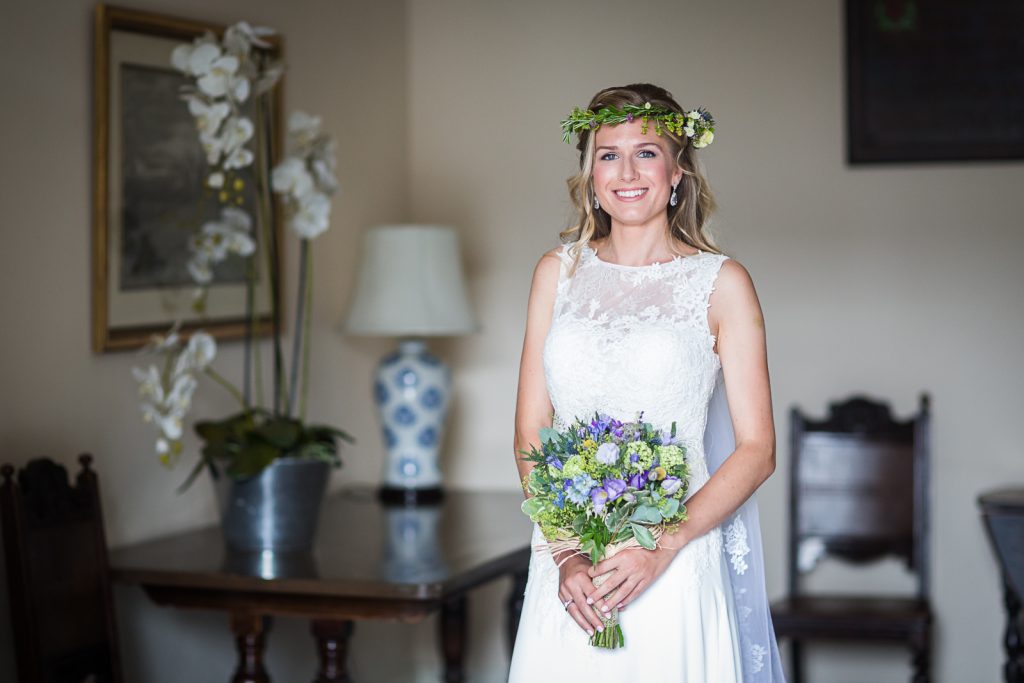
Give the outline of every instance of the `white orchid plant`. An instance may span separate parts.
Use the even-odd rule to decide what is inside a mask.
[[[206,467],[216,477],[221,469],[238,478],[256,475],[279,457],[310,457],[340,465],[337,440],[354,441],[348,433],[330,426],[305,424],[309,371],[310,308],[312,297],[311,241],[328,229],[332,195],[338,190],[333,139],[320,131],[321,119],[296,110],[288,120],[288,155],[271,170],[267,140],[258,140],[256,153],[250,148],[257,126],[245,112],[250,95],[256,94],[256,117],[265,116],[265,94],[275,86],[283,72],[281,65],[265,58],[273,30],[240,22],[226,29],[220,39],[211,32],[173,49],[170,62],[189,79],[181,95],[193,117],[209,169],[204,183],[218,198],[220,218],[203,223],[189,239],[190,258],[185,266],[196,286],[192,309],[203,314],[207,289],[213,283],[216,266],[234,254],[247,260],[245,375],[242,390],[211,368],[218,348],[212,335],[198,329],[185,342],[180,335],[180,319],[166,335],[155,335],[142,352],[163,357],[163,361],[132,369],[138,384],[143,418],[157,430],[156,452],[163,465],[174,466],[183,451],[184,422],[201,374],[223,386],[240,403],[241,411],[223,420],[199,422],[194,427],[204,442],[202,456],[180,489],[187,488]],[[300,241],[299,290],[290,380],[286,378],[280,336],[280,319],[275,276],[279,247],[271,227],[273,212],[271,189],[283,203],[288,225]],[[253,166],[257,197],[255,209],[268,264],[274,368],[272,402],[264,408],[259,344],[254,344],[257,241],[253,234],[254,219],[244,193],[246,183],[240,172]],[[303,389],[296,402],[300,375]]]

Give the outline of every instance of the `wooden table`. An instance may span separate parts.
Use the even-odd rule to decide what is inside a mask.
[[[382,506],[371,489],[354,489],[336,493],[325,500],[315,548],[310,553],[286,555],[267,553],[240,554],[226,550],[219,527],[197,530],[113,550],[109,558],[115,582],[140,585],[157,605],[227,611],[238,649],[238,666],[231,683],[270,683],[263,661],[267,630],[274,614],[309,618],[321,660],[316,682],[350,681],[346,665],[347,645],[357,619],[384,619],[414,622],[439,609],[440,636],[445,682],[464,681],[463,658],[466,642],[466,594],[470,589],[503,576],[512,575],[514,586],[508,601],[507,636],[512,644],[518,624],[529,559],[532,524],[519,510],[523,495],[517,492],[449,492],[439,505],[410,508]]]
[[[1004,680],[1008,683],[1024,683],[1024,640],[1022,636],[1022,596],[1024,592],[1024,488],[994,490],[981,494],[978,499],[983,519],[998,560],[1003,584],[1004,604],[1007,616],[1007,625],[1004,634],[1004,645],[1007,658],[1003,668]]]

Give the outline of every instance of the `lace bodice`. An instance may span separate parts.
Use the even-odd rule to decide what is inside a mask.
[[[549,395],[555,410],[554,427],[562,429],[576,417],[589,417],[596,411],[630,421],[642,410],[644,420],[666,430],[675,421],[691,467],[691,496],[708,478],[702,445],[708,406],[720,362],[714,348],[715,339],[708,327],[707,310],[718,272],[727,256],[705,252],[646,266],[625,266],[602,261],[590,245],[582,245],[581,259],[575,274],[567,275],[573,258],[564,244],[557,251],[562,263],[550,329],[543,350],[543,363]]]

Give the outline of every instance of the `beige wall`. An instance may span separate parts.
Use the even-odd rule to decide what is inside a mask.
[[[1022,194],[1024,165],[1017,163],[959,163],[850,168],[844,162],[843,70],[841,4],[791,0],[770,3],[592,2],[479,2],[410,0],[412,214],[419,220],[452,222],[460,228],[482,333],[454,344],[460,395],[448,472],[457,485],[515,486],[510,447],[515,384],[531,269],[542,252],[555,245],[569,211],[563,183],[575,164],[572,150],[560,142],[558,120],[602,86],[647,80],[667,86],[685,107],[706,105],[719,121],[716,142],[703,153],[722,207],[716,231],[723,246],[751,271],[765,310],[780,456],[779,470],[760,493],[771,596],[783,591],[787,412],[793,403],[820,415],[828,402],[857,391],[889,399],[902,416],[913,410],[919,390],[930,391],[934,405],[934,598],[937,611],[938,681],[997,680],[1002,622],[995,567],[982,533],[974,500],[981,489],[1024,479],[1016,427],[1024,365],[1018,355],[1024,333]],[[910,660],[899,651],[819,649],[811,662],[815,681],[906,680]],[[900,571],[889,565],[868,581],[883,591],[902,587]],[[829,566],[816,584],[844,584],[847,574]]]
[[[782,593],[787,409],[795,403],[820,414],[826,403],[858,390],[890,399],[900,415],[912,410],[919,390],[929,390],[934,400],[934,597],[938,614],[938,681],[994,680],[999,676],[1001,616],[996,573],[973,501],[978,491],[1023,477],[1014,425],[1023,363],[1015,356],[1024,332],[1021,219],[1024,166],[1019,163],[940,164],[850,168],[843,163],[843,88],[840,3],[783,0],[775,3],[559,2],[480,3],[467,0],[290,3],[188,0],[134,6],[227,22],[241,17],[277,27],[287,37],[287,106],[320,113],[338,139],[341,184],[331,230],[319,245],[314,314],[314,416],[356,430],[361,439],[333,484],[377,481],[381,448],[369,399],[368,378],[380,345],[341,337],[338,327],[351,284],[355,239],[369,225],[400,220],[450,223],[460,230],[473,303],[484,327],[478,335],[435,345],[453,363],[458,393],[447,440],[446,472],[451,487],[515,488],[510,446],[516,377],[530,274],[539,254],[555,244],[569,214],[563,184],[575,161],[559,138],[558,120],[604,85],[647,79],[668,86],[685,106],[706,105],[719,121],[719,138],[704,154],[722,207],[716,226],[722,245],[751,270],[766,313],[781,468],[760,493],[771,595]],[[12,97],[0,111],[6,158],[0,167],[5,246],[0,255],[2,333],[0,459],[20,462],[44,452],[70,463],[79,450],[93,450],[100,462],[109,539],[115,546],[214,521],[212,491],[204,482],[182,497],[172,492],[182,473],[163,473],[150,453],[150,435],[138,419],[128,354],[93,356],[89,350],[91,3],[50,1],[4,5],[0,19],[0,83]],[[223,617],[155,608],[133,589],[121,589],[118,602],[129,676],[140,681],[228,679],[232,646]],[[353,643],[354,673],[362,680],[436,680],[434,619],[415,626],[360,624]],[[901,680],[908,670],[906,656],[891,650],[821,648],[811,660],[816,679]],[[473,680],[500,681],[506,668],[499,611],[506,585],[485,589],[473,605]],[[311,678],[312,650],[304,623],[279,619],[270,636],[269,665],[279,681]],[[231,407],[211,386],[197,400],[196,413],[216,414]],[[0,680],[10,673],[9,624],[0,618]],[[871,575],[871,584],[888,591],[905,583],[890,565]],[[239,347],[231,345],[220,359],[227,374],[240,364]],[[841,568],[828,567],[817,583],[845,582]],[[286,266],[294,289],[294,249]],[[358,109],[373,102],[372,119]]]

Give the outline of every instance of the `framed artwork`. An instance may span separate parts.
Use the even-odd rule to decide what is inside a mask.
[[[956,0],[846,0],[847,152],[849,163],[1024,159],[1024,42],[1020,38],[1024,20],[1024,3],[1013,0],[978,0],[968,3]]]
[[[247,100],[257,129],[250,144],[257,158],[254,164],[241,171],[243,208],[254,218],[252,232],[258,251],[248,260],[235,255],[216,265],[201,314],[192,309],[195,286],[187,268],[190,238],[207,222],[219,218],[221,209],[215,193],[206,183],[208,168],[192,115],[180,95],[187,78],[170,64],[173,47],[192,40],[207,31],[222,34],[224,26],[102,5],[96,8],[94,67],[94,184],[92,318],[92,343],[94,352],[138,348],[179,320],[184,337],[199,327],[220,339],[244,337],[248,320],[255,335],[269,334],[271,327],[270,282],[269,271],[279,272],[277,249],[266,249],[266,234],[280,246],[281,214],[277,206],[273,226],[258,226],[257,181],[269,175],[254,173],[260,163],[270,168],[281,155],[282,83],[264,95]],[[247,307],[246,268],[255,267],[256,285],[251,307]],[[279,60],[283,44],[276,35],[260,53]]]

